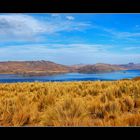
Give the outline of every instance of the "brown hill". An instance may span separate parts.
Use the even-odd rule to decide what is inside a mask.
[[[43,61],[12,61],[4,62],[0,62],[0,73],[3,74],[16,74],[33,75],[43,75],[59,73],[64,73],[69,72],[69,67],[67,66],[62,65],[54,63],[55,62],[45,61],[41,60]]]
[[[77,68],[77,71],[81,73],[93,73],[108,72],[121,70],[124,70],[124,68],[121,68],[121,67],[109,64],[98,63],[94,65],[88,65],[81,67]]]
[[[42,61],[14,61],[0,62],[0,73],[3,74],[19,74],[32,76],[37,75],[47,75],[63,73],[73,72],[86,73],[95,73],[108,72],[121,70],[132,69],[140,69],[140,64],[131,64],[117,65],[113,65],[109,64],[99,63],[92,65],[87,65],[83,64],[68,66],[55,63],[54,62],[41,60]]]
[[[129,69],[140,69],[140,64],[129,63],[127,64],[118,65],[119,67]]]

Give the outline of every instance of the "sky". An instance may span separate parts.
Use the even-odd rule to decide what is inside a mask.
[[[131,62],[140,63],[140,14],[82,14],[84,13],[78,14],[60,14],[56,13],[44,14],[20,14],[22,13],[14,14],[11,13],[7,14],[0,14],[0,61],[14,61],[41,60],[52,61],[61,64],[69,65],[80,64],[110,63],[111,64],[125,64]]]

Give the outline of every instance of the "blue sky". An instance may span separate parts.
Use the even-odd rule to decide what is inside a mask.
[[[136,63],[140,63],[140,14],[56,14],[51,14],[0,14],[0,61],[31,60],[47,60],[62,64],[70,65],[82,63],[83,64],[105,63],[118,64],[122,64],[132,62]]]

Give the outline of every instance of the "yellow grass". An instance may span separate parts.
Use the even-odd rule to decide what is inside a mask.
[[[33,83],[24,83],[4,84],[0,84],[0,126],[140,126],[140,81],[126,80],[121,81],[107,82],[99,82],[101,81],[93,82],[61,82],[63,83],[55,82],[41,83],[37,82]]]

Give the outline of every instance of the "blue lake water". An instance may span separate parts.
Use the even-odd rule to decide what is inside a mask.
[[[47,76],[25,76],[10,74],[0,74],[0,83],[6,83],[23,82],[40,82],[57,81],[94,81],[99,80],[103,81],[116,80],[127,78],[130,79],[135,77],[140,76],[140,70],[124,70],[126,71],[121,71],[106,73],[91,74],[87,74],[73,73],[62,74]]]

